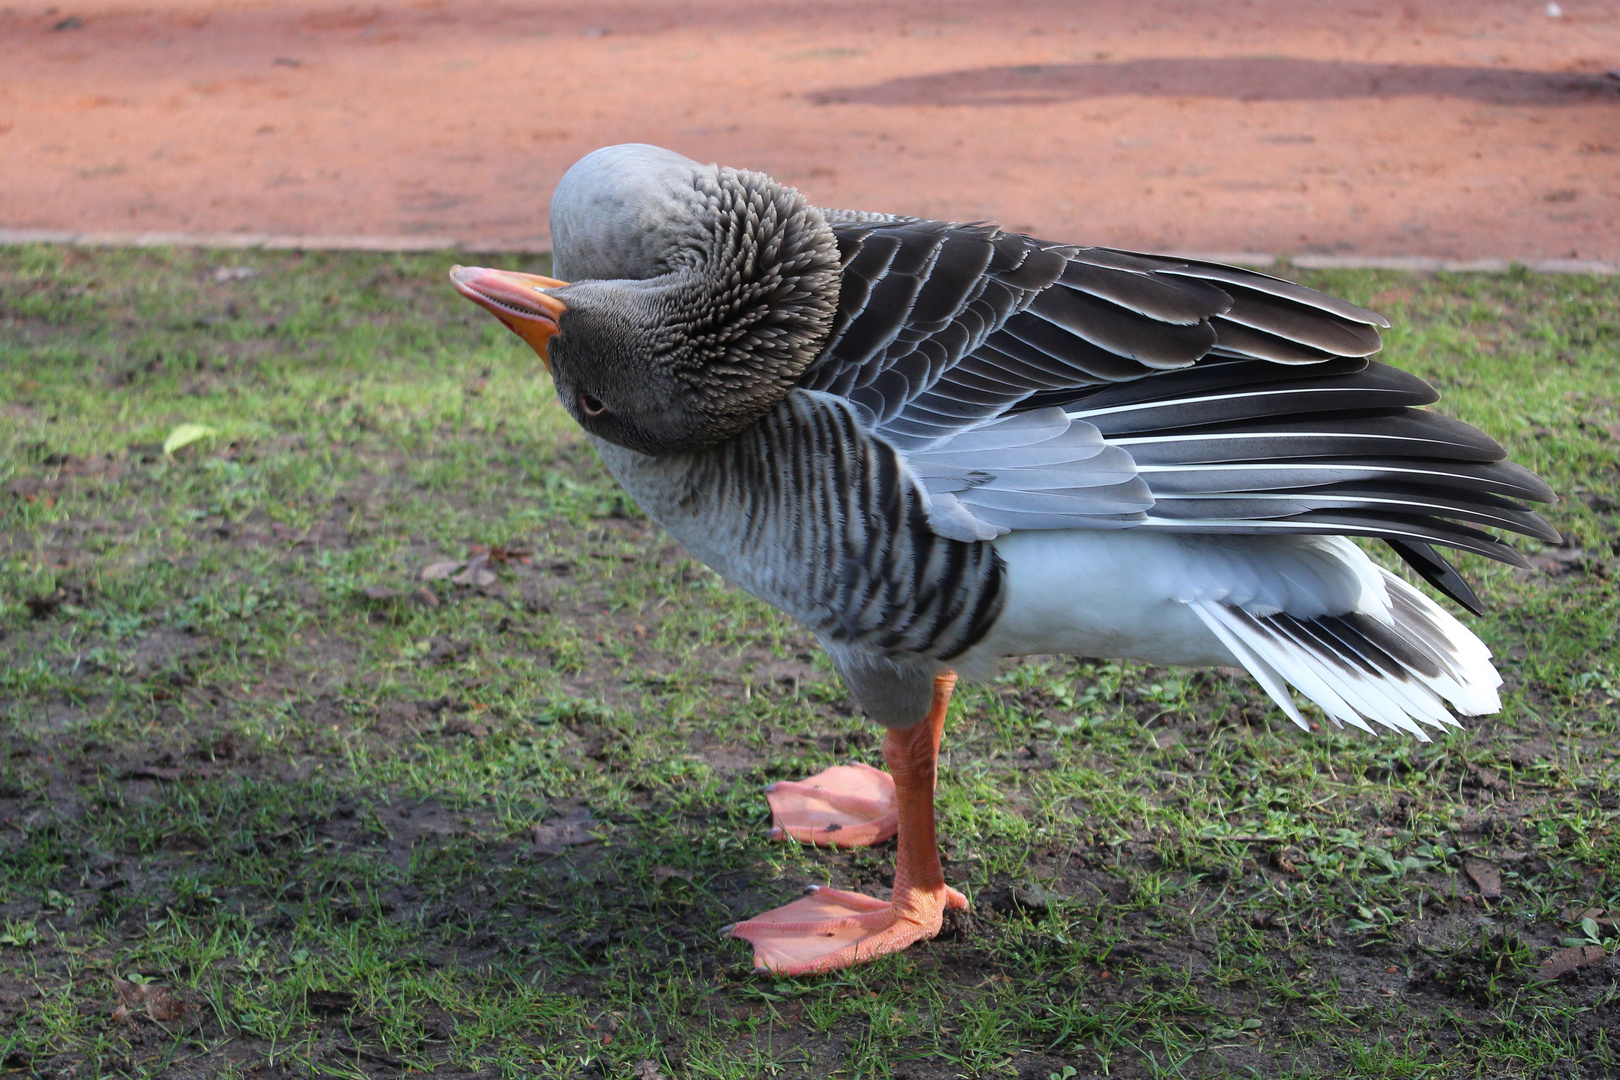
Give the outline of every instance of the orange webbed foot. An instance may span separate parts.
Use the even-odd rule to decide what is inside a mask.
[[[946,671],[936,676],[932,706],[924,719],[906,728],[891,728],[885,736],[884,753],[889,773],[862,765],[832,767],[806,781],[773,785],[768,794],[780,833],[811,843],[850,848],[894,836],[898,839],[891,901],[885,902],[863,894],[816,887],[810,895],[729,928],[729,936],[753,943],[755,969],[782,975],[803,975],[842,969],[936,936],[946,908],[967,908],[967,898],[945,884],[937,843],[933,803],[939,741],[956,674]]]
[[[969,902],[960,892],[945,885],[936,890],[911,891],[904,906],[864,895],[831,888],[816,888],[807,896],[729,928],[729,936],[753,943],[755,970],[790,976],[822,973],[848,967],[885,954],[901,951],[916,942],[934,937],[940,930],[945,908],[965,909]]]
[[[899,827],[894,782],[888,773],[863,763],[830,767],[802,781],[782,781],[765,789],[773,816],[772,838],[789,838],[811,845],[842,848],[870,846],[895,837]]]

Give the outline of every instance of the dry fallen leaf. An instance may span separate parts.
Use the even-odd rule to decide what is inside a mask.
[[[561,818],[533,826],[532,831],[535,849],[538,853],[552,855],[561,853],[566,847],[587,844],[595,841],[597,837],[591,832],[591,828],[599,823],[592,819],[590,809],[580,808]]]
[[[656,1063],[649,1059],[643,1059],[635,1065],[632,1076],[637,1080],[666,1080],[665,1076]]]
[[[187,1006],[184,1001],[163,987],[149,987],[150,992],[147,997],[147,1014],[159,1022],[173,1022],[181,1019]]]
[[[1578,923],[1588,919],[1593,920],[1600,926],[1620,927],[1620,914],[1612,913],[1596,907],[1576,908],[1566,908],[1562,915],[1563,920],[1570,923]]]
[[[217,436],[218,430],[210,426],[194,423],[185,423],[175,427],[165,439],[162,447],[164,455],[173,455],[176,451],[206,438]]]
[[[1464,859],[1464,871],[1474,883],[1483,898],[1496,899],[1502,896],[1500,871],[1492,864],[1477,859]]]
[[[1538,977],[1543,980],[1552,980],[1585,966],[1604,960],[1607,956],[1606,951],[1599,945],[1585,945],[1559,950],[1543,961],[1538,970]]]
[[[486,586],[494,583],[498,576],[488,568],[489,552],[483,551],[474,554],[467,562],[464,570],[450,578],[453,582],[478,586]]]
[[[672,878],[680,878],[688,881],[692,881],[692,873],[665,866],[656,866],[651,874],[655,884],[659,884]]]
[[[135,1008],[144,1005],[148,1016],[153,1020],[164,1023],[180,1020],[186,1008],[186,1003],[166,988],[152,983],[136,984],[114,976],[113,981],[120,1003],[112,1012],[113,1020],[123,1021],[129,1018]]]
[[[466,560],[449,560],[429,564],[420,571],[420,578],[424,581],[430,581],[447,579],[465,565]]]

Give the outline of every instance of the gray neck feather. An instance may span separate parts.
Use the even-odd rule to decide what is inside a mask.
[[[617,332],[601,349],[566,350],[577,356],[586,376],[622,382],[644,379],[649,365],[677,391],[670,405],[692,422],[668,444],[635,446],[655,453],[694,449],[721,441],[750,426],[783,397],[826,344],[836,306],[841,267],[835,239],[823,216],[797,193],[762,174],[697,163],[656,146],[628,145],[599,149],[574,166],[560,182],[551,208],[555,274],[570,282],[599,281],[606,289],[581,290],[581,298],[602,306],[622,300],[622,310],[636,313],[640,330],[630,342]]]
[[[599,149],[574,164],[559,182],[551,204],[550,221],[554,250],[552,274],[566,281],[627,279],[645,280],[674,270],[669,256],[700,237],[703,202],[695,186],[698,175],[717,171],[668,150],[644,144],[626,144]]]

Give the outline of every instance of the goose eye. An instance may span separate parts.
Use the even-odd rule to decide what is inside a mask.
[[[598,417],[607,412],[606,406],[596,398],[588,393],[581,392],[579,396],[579,404],[584,414],[589,417]]]

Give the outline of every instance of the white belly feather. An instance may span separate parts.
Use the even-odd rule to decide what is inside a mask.
[[[1473,634],[1430,600],[1376,565],[1349,539],[1329,536],[1248,536],[1077,530],[1016,532],[994,541],[1007,569],[1007,604],[990,634],[953,663],[968,678],[986,678],[1002,657],[1054,653],[1124,659],[1167,665],[1243,665],[1296,723],[1306,726],[1285,686],[1291,684],[1322,707],[1332,719],[1365,728],[1368,720],[1425,738],[1421,727],[1454,724],[1446,705],[1471,715],[1497,710],[1500,680],[1485,647]],[[1340,619],[1368,619],[1389,630],[1380,646]]]
[[[1200,539],[1132,531],[1073,531],[1017,531],[994,542],[1005,563],[1007,599],[1001,615],[988,636],[955,663],[967,678],[984,678],[1002,657],[1053,653],[1126,659],[1165,664],[1236,664],[1236,659],[1183,601],[1187,548],[1196,546]]]
[[[969,677],[1000,657],[1052,653],[1116,658],[1171,665],[1228,665],[1241,663],[1190,607],[1194,600],[1227,603],[1261,615],[1282,611],[1303,618],[1354,610],[1382,614],[1389,609],[1374,567],[1360,550],[1342,538],[1219,536],[1156,532],[1075,530],[1014,532],[995,542],[1008,571],[1008,602],[992,633],[958,662]]]

